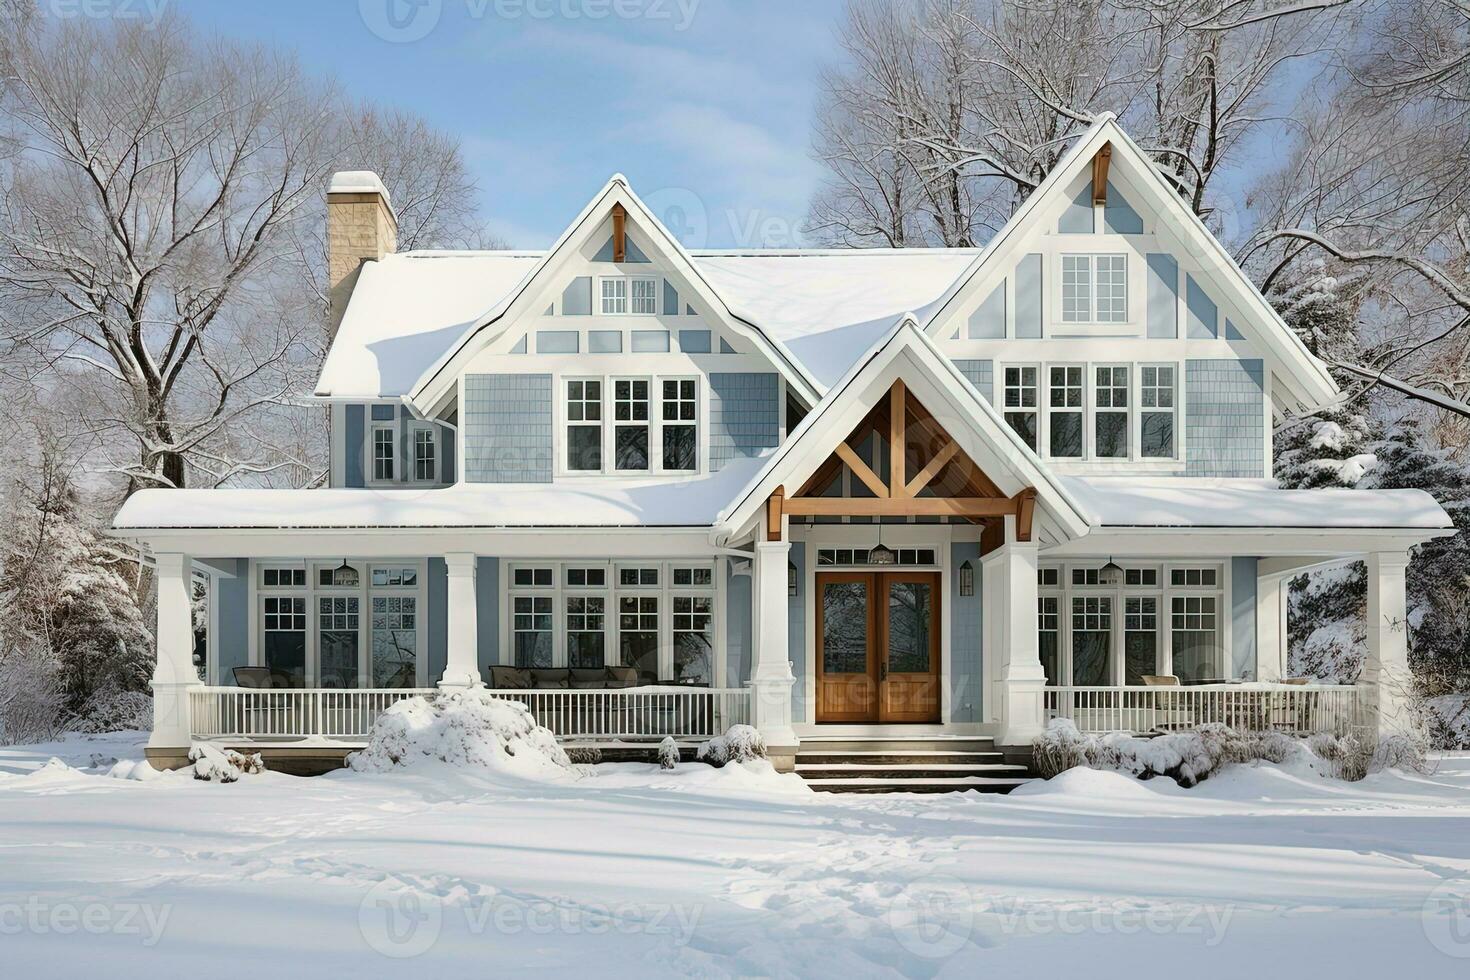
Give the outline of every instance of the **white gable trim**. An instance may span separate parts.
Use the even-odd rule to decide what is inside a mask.
[[[1022,233],[1042,218],[1048,205],[1054,203],[1104,144],[1113,143],[1113,168],[1125,161],[1129,171],[1128,190],[1140,194],[1151,208],[1176,219],[1162,224],[1166,233],[1178,238],[1186,249],[1210,261],[1205,273],[1217,286],[1229,291],[1237,306],[1255,315],[1255,320],[1235,324],[1277,369],[1274,373],[1301,405],[1311,410],[1333,401],[1341,394],[1325,365],[1310,352],[1196,214],[1186,206],[1145,153],[1118,124],[1111,113],[1104,113],[1074,144],[930,313],[924,328],[931,336],[938,336],[951,322],[958,306],[974,292],[974,285],[984,280],[996,262]],[[1270,325],[1266,330],[1257,329],[1255,322]]]
[[[555,276],[558,270],[576,255],[578,247],[599,229],[603,218],[616,204],[622,204],[635,224],[645,232],[656,255],[648,256],[665,260],[693,286],[696,302],[733,335],[749,338],[786,379],[788,388],[812,406],[820,399],[822,389],[785,347],[748,319],[737,315],[714,289],[680,243],[643,204],[620,173],[610,179],[513,290],[482,317],[421,376],[409,394],[412,401],[427,412],[453,394],[459,369],[496,334],[487,333],[489,327],[534,311],[534,286]]]
[[[1037,526],[1059,542],[1087,534],[1091,525],[1083,508],[967,381],[922,330],[913,314],[907,314],[834,388],[773,455],[761,472],[717,519],[713,536],[718,544],[728,543],[760,518],[765,501],[779,485],[794,491],[810,477],[898,377],[903,378],[916,399],[943,424],[964,452],[1008,495],[1033,486],[1037,493]]]

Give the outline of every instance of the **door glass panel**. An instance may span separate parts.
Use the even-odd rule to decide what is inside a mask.
[[[911,582],[890,582],[888,600],[888,669],[890,673],[926,673],[930,671],[932,588],[929,583]]]
[[[409,688],[415,686],[417,657],[416,596],[373,596],[371,600],[371,638],[373,686],[377,688]]]
[[[1125,683],[1129,685],[1142,685],[1144,676],[1158,674],[1157,665],[1158,632],[1157,627],[1157,598],[1150,596],[1125,598]]]
[[[862,581],[825,583],[823,591],[823,669],[826,674],[865,674],[867,670],[868,628],[868,584]]]
[[[358,686],[358,658],[359,600],[356,596],[319,597],[319,638],[320,686],[326,688],[354,688]]]
[[[1111,629],[1112,601],[1109,597],[1073,597],[1072,640],[1073,684],[1080,686],[1107,686],[1109,682],[1109,653]]]

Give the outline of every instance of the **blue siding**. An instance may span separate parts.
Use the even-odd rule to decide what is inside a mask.
[[[663,279],[663,310],[666,315],[679,315],[679,295],[677,290],[669,279]]]
[[[442,676],[447,665],[447,567],[444,559],[439,557],[429,557],[426,568],[427,604],[426,630],[427,634],[426,683],[431,686],[436,685]]]
[[[726,687],[742,688],[750,678],[752,658],[752,578],[750,574],[735,575],[729,566],[733,563],[726,562]]]
[[[249,625],[250,621],[249,600],[250,564],[248,559],[220,559],[211,563],[227,570],[233,565],[234,578],[216,576],[211,580],[216,592],[217,635],[213,639],[213,653],[217,663],[216,674],[219,685],[233,685],[233,667],[249,665]]]
[[[950,701],[952,722],[980,722],[983,717],[983,667],[981,651],[982,607],[981,569],[978,543],[957,542],[951,544],[950,569]],[[974,595],[966,597],[959,594],[959,565],[968,560],[974,570]]]
[[[499,576],[500,564],[498,558],[479,556],[476,565],[476,597],[478,663],[483,677],[488,678],[488,667],[499,663],[499,615],[500,607]]]
[[[457,478],[456,464],[457,436],[456,430],[446,425],[440,425],[438,429],[439,433],[439,449],[441,456],[441,474],[442,482],[449,484],[456,482]]]
[[[1192,339],[1215,339],[1218,335],[1218,308],[1205,291],[1192,276],[1186,275],[1187,336]]]
[[[793,722],[806,722],[805,685],[804,680],[806,671],[805,572],[805,542],[791,542],[788,561],[796,568],[797,594],[788,598],[788,654],[795,680],[792,690]]]
[[[956,367],[987,402],[994,403],[993,392],[993,362],[989,360],[956,359],[954,363]]]
[[[1147,336],[1151,338],[1176,338],[1178,334],[1178,262],[1172,255],[1165,253],[1149,253],[1147,257],[1148,274],[1147,285]]]
[[[350,404],[345,407],[344,444],[345,460],[344,477],[345,485],[349,487],[365,487],[365,479],[363,469],[365,429],[364,406],[359,404]]]
[[[670,348],[670,332],[666,330],[633,330],[631,338],[631,349],[633,353],[661,353],[668,352]]]
[[[1190,476],[1217,477],[1265,477],[1263,364],[1261,360],[1192,359],[1186,362],[1186,474]]]
[[[685,353],[710,353],[712,348],[711,330],[679,330],[679,337],[680,350]]]
[[[1024,339],[1040,339],[1043,335],[1043,270],[1042,255],[1033,253],[1023,256],[1015,271],[1015,336]]]
[[[391,404],[373,404],[371,407],[371,419],[376,422],[383,421],[390,422],[395,419],[395,406]]]
[[[465,401],[461,414],[465,435],[464,480],[477,483],[550,482],[552,477],[552,383],[550,374],[505,375],[469,374],[464,379]]]
[[[539,354],[554,354],[579,353],[579,333],[574,330],[541,330],[536,332],[536,349]]]
[[[1003,279],[971,315],[968,322],[968,339],[1003,339],[1006,335],[1005,283]]]
[[[1063,213],[1059,221],[1058,229],[1061,234],[1089,234],[1094,232],[1094,213],[1092,201],[1092,185],[1089,179],[1084,184],[1076,196]]]
[[[1107,198],[1104,205],[1104,230],[1116,234],[1133,235],[1143,234],[1144,228],[1142,219],[1112,181],[1107,181]]]
[[[780,438],[780,389],[778,376],[774,373],[711,373],[709,377],[711,396],[710,427],[710,468],[717,471],[733,459],[757,456],[763,450],[777,446]]]
[[[1232,678],[1240,678],[1248,675],[1252,680],[1258,680],[1256,637],[1257,560],[1253,557],[1234,557],[1231,564],[1232,582]]]
[[[562,297],[562,315],[590,315],[592,311],[592,281],[590,276],[575,277],[564,291]]]

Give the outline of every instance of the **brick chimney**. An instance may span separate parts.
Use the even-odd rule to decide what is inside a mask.
[[[396,250],[397,222],[388,191],[377,174],[370,171],[344,171],[332,175],[327,194],[327,253],[330,296],[329,341],[334,338],[343,316],[363,262],[378,260]]]

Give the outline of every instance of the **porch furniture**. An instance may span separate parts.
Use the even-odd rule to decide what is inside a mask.
[[[266,667],[250,666],[235,666],[232,671],[236,686],[243,688],[262,689],[269,689],[272,685],[272,675],[270,669]]]
[[[1175,675],[1143,675],[1142,679],[1145,687],[1177,687],[1181,686],[1180,679]]]

